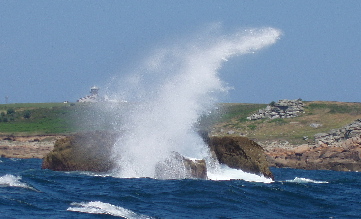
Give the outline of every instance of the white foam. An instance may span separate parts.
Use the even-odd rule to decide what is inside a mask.
[[[208,174],[208,179],[213,180],[233,180],[235,179],[242,180],[250,182],[272,183],[274,181],[270,178],[266,178],[266,177],[250,173],[245,172],[241,170],[235,169],[230,168],[224,165],[221,165],[220,168],[215,169],[217,170],[212,170],[208,171],[207,176]]]
[[[142,219],[151,218],[151,217],[144,215],[136,213],[128,209],[99,201],[92,201],[91,202],[71,203],[71,205],[75,207],[70,207],[66,210],[71,211],[94,214],[106,214],[114,216],[123,217],[129,219]]]
[[[73,174],[80,174],[89,176],[100,177],[106,177],[113,176],[113,174],[109,173],[100,173],[96,172],[84,171],[67,171],[69,172],[64,172],[64,173],[72,175]]]
[[[0,186],[18,187],[29,188],[31,188],[28,185],[20,181],[21,179],[21,177],[19,176],[15,176],[10,174],[6,174],[6,175],[0,177]]]
[[[128,92],[133,104],[127,112],[122,113],[122,122],[117,129],[122,130],[122,135],[118,140],[113,149],[112,158],[117,161],[117,166],[114,171],[115,176],[123,178],[150,177],[155,178],[157,164],[167,159],[174,150],[184,156],[199,159],[203,159],[208,156],[208,147],[194,130],[194,126],[201,116],[213,109],[220,95],[224,95],[230,88],[219,78],[219,71],[225,61],[235,56],[251,53],[275,43],[281,34],[279,30],[271,28],[263,28],[238,31],[230,34],[219,34],[216,29],[203,34],[200,41],[199,34],[193,39],[189,39],[186,43],[178,44],[157,50],[153,55],[142,64],[136,67],[138,72],[133,72],[129,79],[121,79],[120,91],[116,91],[123,100]]]
[[[329,183],[326,181],[318,181],[310,179],[304,178],[295,177],[295,179],[291,180],[285,180],[285,182],[300,183],[317,183],[315,184]]]

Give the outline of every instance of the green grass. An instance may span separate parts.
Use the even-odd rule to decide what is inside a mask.
[[[236,119],[240,122],[243,122],[248,121],[247,117],[258,110],[266,107],[266,104],[230,104],[224,103],[226,104],[222,104],[222,114],[220,118],[220,122],[228,121],[229,120]]]
[[[358,115],[356,114],[361,114],[361,106],[358,104],[347,103],[343,104],[337,104],[337,102],[333,103],[312,103],[308,104],[307,109],[308,109],[310,113],[312,113],[316,110],[325,110],[329,113],[335,114],[339,113],[343,113],[353,114]]]
[[[277,119],[267,120],[268,123],[273,123],[279,125],[284,125],[288,123],[289,121],[285,119],[279,118],[275,118]]]
[[[269,120],[265,119],[249,121],[246,118],[258,110],[266,107],[266,104],[254,104],[228,103],[220,104],[217,110],[206,116],[204,116],[198,121],[201,128],[205,128],[209,130],[225,130],[221,134],[226,134],[228,130],[233,130],[235,134],[245,134],[252,139],[262,141],[280,139],[289,141],[296,144],[305,143],[302,136],[307,136],[311,139],[315,133],[327,132],[333,129],[342,127],[361,117],[361,103],[322,102],[318,101],[316,102],[305,102],[305,113],[295,118]],[[0,104],[0,134],[27,135],[64,134],[87,131],[100,130],[110,130],[117,117],[115,110],[104,111],[98,108],[104,106],[104,103],[100,104],[96,104],[78,103],[74,104],[54,103],[24,103],[22,104]],[[318,128],[313,128],[309,125],[313,123],[319,123],[323,125]],[[25,118],[26,113],[30,114],[30,118]],[[7,116],[7,122],[1,120]],[[12,115],[6,115],[9,111]]]
[[[305,102],[305,112],[298,117],[283,119],[280,118],[271,120],[270,119],[252,120],[253,121],[246,120],[244,114],[232,112],[225,117],[229,120],[219,122],[214,125],[218,130],[224,130],[220,135],[227,133],[228,130],[232,130],[236,135],[242,133],[249,137],[258,141],[285,140],[295,144],[307,143],[302,138],[307,135],[311,140],[316,133],[324,132],[328,132],[332,129],[337,129],[342,127],[361,117],[361,103],[326,102],[316,101],[318,102]],[[245,112],[249,115],[252,113],[252,109],[256,112],[259,105],[251,105],[246,108]],[[314,128],[309,125],[313,123],[319,123],[323,125],[318,128]],[[239,106],[239,111],[243,108]]]
[[[80,104],[49,103],[23,103],[19,104],[0,104],[0,112],[2,112],[2,118],[9,118],[0,121],[0,133],[5,134],[23,134],[27,135],[36,134],[65,134],[80,131],[81,129],[73,124],[75,123],[77,112],[83,112],[90,107]],[[8,115],[7,113],[9,109],[13,109],[15,113]],[[26,112],[30,115],[26,119]]]

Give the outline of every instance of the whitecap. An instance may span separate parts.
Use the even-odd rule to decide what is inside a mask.
[[[285,180],[285,182],[289,182],[300,183],[318,183],[316,184],[329,183],[326,181],[318,181],[310,179],[304,178],[295,177],[295,179],[291,180]]]
[[[113,176],[112,174],[104,172],[104,173],[93,172],[89,171],[68,171],[63,173],[70,174],[78,174],[90,176],[99,177],[106,177]]]
[[[0,186],[18,187],[29,188],[30,188],[27,184],[20,181],[21,179],[21,177],[19,176],[15,176],[10,174],[6,174],[6,175],[0,177]]]
[[[99,201],[90,201],[92,202],[71,203],[72,206],[74,206],[74,207],[70,207],[66,210],[71,211],[73,211],[85,213],[96,214],[106,214],[114,216],[123,217],[129,219],[138,218],[142,219],[151,218],[151,217],[144,215],[136,213],[128,209]]]
[[[232,180],[236,179],[251,182],[273,183],[273,180],[262,175],[259,175],[245,172],[241,170],[237,169],[230,168],[224,165],[220,165],[216,170],[211,170],[207,172],[208,179],[213,180]]]

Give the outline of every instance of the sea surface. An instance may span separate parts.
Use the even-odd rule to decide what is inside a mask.
[[[160,180],[148,178],[134,178],[128,179],[83,172],[57,172],[49,170],[41,170],[41,159],[10,159],[0,158],[0,218],[165,218],[361,218],[361,172],[310,171],[291,169],[283,169],[271,168],[275,176],[275,181],[270,183],[258,182],[251,182],[244,180],[194,180],[190,179],[174,180]]]

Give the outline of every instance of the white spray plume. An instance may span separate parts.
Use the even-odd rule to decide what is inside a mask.
[[[113,151],[114,159],[117,160],[118,166],[114,171],[115,175],[119,177],[154,177],[157,163],[165,160],[174,150],[187,157],[202,159],[208,156],[208,148],[193,128],[200,116],[211,109],[217,101],[218,95],[227,91],[227,86],[219,77],[218,72],[224,62],[234,56],[252,53],[260,49],[275,43],[282,33],[278,30],[271,28],[262,29],[250,29],[226,35],[218,35],[212,37],[211,33],[199,40],[190,41],[184,44],[158,50],[141,66],[138,74],[133,74],[128,79],[126,89],[121,90],[122,98],[130,99],[131,110],[127,111],[119,129],[125,130],[122,136],[115,145]],[[125,96],[127,88],[132,96]]]

